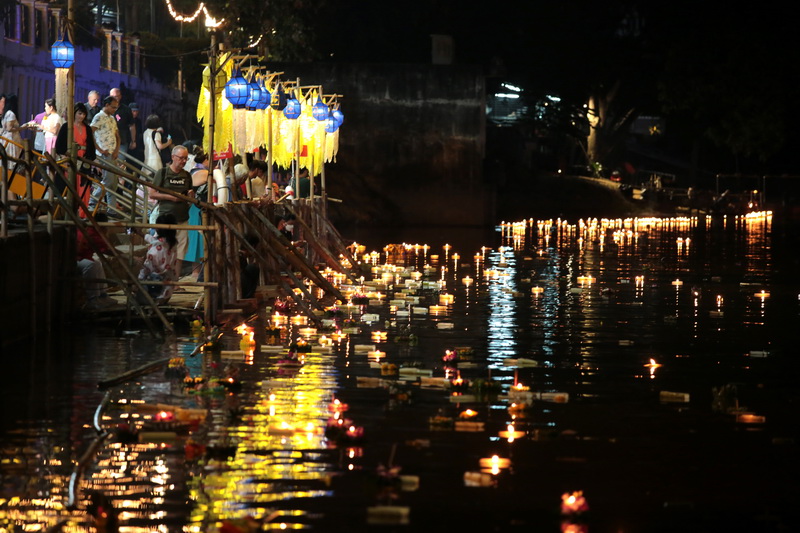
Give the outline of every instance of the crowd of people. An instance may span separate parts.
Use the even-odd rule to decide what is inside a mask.
[[[237,201],[255,198],[309,198],[310,180],[306,169],[300,169],[296,178],[269,168],[266,162],[255,159],[243,161],[238,157],[225,163],[212,164],[200,145],[193,143],[176,144],[157,113],[149,114],[143,122],[139,115],[139,106],[134,102],[123,103],[121,89],[113,87],[105,98],[96,90],[89,91],[86,102],[74,103],[73,138],[79,158],[102,162],[106,168],[91,180],[81,177],[77,182],[79,196],[85,201],[97,222],[124,215],[117,200],[120,184],[118,174],[108,169],[122,166],[121,159],[129,160],[154,185],[148,191],[151,224],[168,225],[142,236],[149,246],[139,278],[144,281],[179,279],[180,275],[191,275],[202,280],[203,240],[201,232],[184,230],[179,226],[200,225],[202,210],[185,198],[217,201]],[[0,141],[9,156],[20,158],[23,144],[22,133],[29,130],[34,150],[56,156],[70,155],[67,122],[58,112],[54,99],[43,101],[43,111],[27,123],[20,123],[17,116],[17,98],[13,95],[0,94]],[[93,229],[89,240],[79,232],[79,272],[89,279],[105,278],[101,260],[89,252],[89,242],[98,243],[100,238]],[[114,303],[105,292],[106,285],[95,281],[86,281],[87,306],[98,309]],[[151,293],[158,303],[165,303],[173,292],[170,285],[155,285]],[[291,241],[295,241],[293,220],[275,220],[282,234]],[[251,296],[255,286],[251,275],[244,296]],[[90,175],[91,166],[83,162],[79,167],[82,174]],[[57,178],[56,183],[61,191],[66,185]],[[227,165],[233,165],[233,172],[227,172]],[[102,246],[99,253],[110,253]]]

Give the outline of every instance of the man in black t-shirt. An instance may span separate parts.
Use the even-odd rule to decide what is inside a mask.
[[[183,169],[188,159],[188,149],[180,144],[172,149],[171,163],[155,173],[153,180],[154,185],[179,193],[185,196],[193,197],[192,179],[189,173]],[[159,215],[172,214],[179,225],[187,225],[189,216],[189,203],[170,194],[151,189],[149,194],[150,198],[158,201]],[[188,230],[178,230],[176,235],[178,240],[177,257],[182,260],[185,256],[188,238]]]
[[[126,105],[121,103],[121,90],[118,88],[111,88],[109,95],[115,98],[119,104],[117,111],[116,116],[120,137],[120,152],[127,154],[129,150],[136,148],[136,129],[133,114],[130,108]]]
[[[101,109],[100,104],[101,98],[99,92],[95,90],[91,90],[87,96],[87,100],[86,104],[87,112],[86,123],[91,124],[94,117]]]

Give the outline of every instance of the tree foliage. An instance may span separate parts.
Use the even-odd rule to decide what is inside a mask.
[[[207,4],[210,11],[220,18],[224,16],[225,22],[223,36],[227,44],[234,48],[245,48],[258,41],[259,48],[267,59],[275,61],[310,61],[318,58],[314,30],[318,22],[315,18],[325,4],[325,0],[277,0],[255,1],[225,0],[209,0]]]
[[[765,161],[782,149],[786,140],[791,94],[786,90],[792,85],[786,75],[795,69],[789,64],[793,49],[780,45],[780,21],[762,16],[747,19],[747,24],[719,13],[707,16],[698,13],[695,23],[703,29],[677,36],[668,54],[664,76],[660,85],[660,96],[665,113],[676,120],[687,122],[696,135],[728,151],[737,161],[739,157],[752,157]]]

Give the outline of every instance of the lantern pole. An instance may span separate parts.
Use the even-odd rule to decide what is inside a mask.
[[[322,150],[321,171],[321,196],[322,216],[327,219],[327,202],[326,185],[325,162],[327,138],[327,131],[323,128]]]
[[[294,170],[293,174],[295,191],[294,192],[294,199],[300,199],[300,184],[299,180],[300,162],[300,128],[299,117],[293,121],[295,122],[295,151],[293,161],[294,159]],[[300,91],[300,79],[297,77],[293,91],[294,97],[299,101],[298,95]]]
[[[267,175],[267,186],[266,190],[269,191],[269,196],[272,200],[273,204],[278,198],[273,193],[272,167],[273,163],[272,142],[272,117],[271,94],[268,86],[271,79],[269,70],[263,84],[264,90],[270,94],[270,100],[265,110],[267,122],[267,138],[266,147],[267,151],[266,158],[268,168]]]
[[[217,57],[217,33],[215,28],[209,28],[211,46],[209,60],[209,88],[210,92],[209,125],[209,152],[206,156],[211,158],[207,175],[207,196],[206,200],[210,205],[213,201],[214,144],[216,112],[216,95]],[[207,334],[211,320],[212,300],[212,289],[207,285],[204,289],[204,323]],[[204,258],[203,275],[206,281],[211,280],[211,270],[209,258],[209,241],[206,237],[206,230],[200,233],[204,239],[203,254]],[[204,226],[209,226],[210,216],[207,209],[203,209],[201,221]]]
[[[77,151],[74,142],[74,108],[75,86],[75,66],[74,61],[67,71],[68,99],[66,104],[67,124],[67,145],[70,151],[70,155],[74,164],[69,166],[67,176],[67,180],[71,186],[69,187],[70,191],[68,198],[68,203],[73,210],[77,205],[77,198],[72,195],[71,191],[76,190],[77,175],[76,177]],[[68,0],[66,28],[67,35],[70,42],[74,44],[73,20],[74,22],[74,0]]]

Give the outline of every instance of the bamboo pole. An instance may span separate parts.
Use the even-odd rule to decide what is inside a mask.
[[[209,78],[210,98],[209,121],[210,153],[206,156],[211,158],[207,175],[207,203],[212,205],[213,197],[213,188],[214,150],[216,110],[216,65],[217,53],[216,30],[211,29],[211,45],[209,67]],[[208,333],[211,319],[211,310],[213,303],[211,299],[211,289],[207,287],[204,291],[204,320],[205,332]],[[211,269],[209,258],[209,241],[204,230],[203,235],[204,248],[203,252],[204,258],[203,274],[205,279],[210,279]],[[203,225],[209,225],[209,214],[203,209],[201,217]]]
[[[68,70],[67,75],[68,95],[68,99],[66,108],[67,112],[67,145],[73,162],[77,151],[77,147],[74,142],[74,114],[75,80],[75,65],[73,63]],[[73,28],[73,24],[75,19],[74,0],[68,0],[67,7],[67,13],[66,28],[69,39],[72,44],[76,43]],[[76,172],[74,166],[70,166],[68,172],[68,181],[73,184],[76,191]],[[71,209],[75,208],[75,199],[73,198],[67,201]]]
[[[288,210],[294,214],[297,221],[305,230],[306,240],[325,261],[332,268],[336,269],[348,276],[348,277],[352,283],[358,278],[354,275],[354,271],[345,268],[323,244],[316,236],[321,234],[320,232],[316,233],[312,232],[306,223],[301,217],[297,217],[297,214],[292,212],[291,208],[287,207]]]
[[[291,278],[293,282],[303,293],[306,297],[316,305],[321,308],[316,298],[312,294],[308,292],[304,285],[294,274],[291,270],[287,268],[287,275]],[[263,236],[259,233],[258,229],[244,214],[243,209],[242,212],[236,214],[244,223],[244,225],[250,226],[252,232],[260,238],[261,240]],[[274,254],[275,251],[281,249],[278,247],[268,247],[267,250],[269,254]],[[263,265],[260,265],[262,269],[268,266],[264,257]],[[280,258],[276,256],[279,264],[281,263]],[[280,272],[277,273],[280,277]]]
[[[250,244],[243,235],[238,232],[229,221],[225,219],[225,213],[221,210],[217,210],[213,214],[227,230],[235,235],[239,240],[256,258],[260,265],[267,265],[266,260],[263,255]],[[302,299],[279,277],[279,282],[287,293],[294,299],[296,303],[306,311],[307,316],[319,324],[319,320],[308,307]],[[297,284],[302,287],[298,279]]]
[[[172,324],[165,317],[151,297],[140,283],[137,277],[122,259],[121,255],[111,244],[106,236],[100,231],[94,218],[90,216],[86,219],[92,226],[105,244],[122,266],[125,274],[142,293],[147,303],[155,312],[168,332],[173,332]],[[62,196],[55,196],[65,211],[92,246],[92,242],[89,238],[85,223],[81,221],[76,212],[68,208],[66,201]],[[137,301],[134,294],[119,279],[121,285],[126,292],[129,301],[145,321],[148,327],[155,336],[155,329],[144,311]],[[54,183],[38,161],[34,161],[36,165],[51,188],[56,189]],[[71,189],[71,192],[79,202],[81,207],[88,213],[88,208],[78,196],[73,184],[66,182],[66,186]],[[95,249],[102,264],[110,272],[114,272],[110,263],[99,250]],[[49,163],[57,168],[57,172],[64,178],[63,174],[50,154],[44,154]]]
[[[294,246],[262,213],[257,210],[251,210],[255,216],[271,233],[281,245],[274,248],[282,255],[288,258],[291,263],[296,266],[310,278],[327,293],[331,294],[340,300],[344,300],[343,296],[338,289],[331,284],[322,274],[310,265]]]
[[[24,154],[26,162],[26,203],[28,212],[27,221],[27,227],[30,245],[29,250],[30,269],[31,267],[29,293],[32,295],[30,313],[30,320],[32,327],[31,333],[33,338],[38,338],[36,333],[38,321],[36,320],[37,314],[36,310],[37,306],[36,289],[37,261],[36,262],[33,220],[34,215],[32,199],[32,159],[28,139],[23,140]]]

